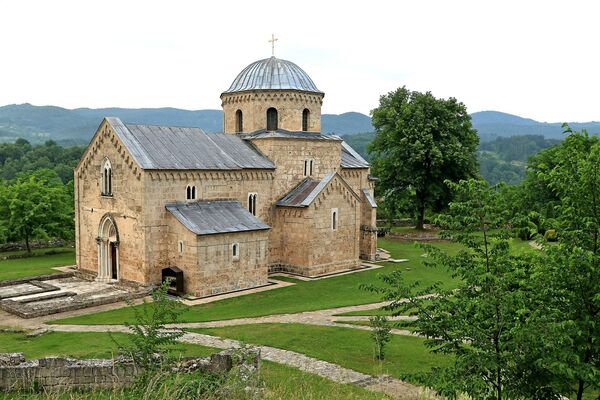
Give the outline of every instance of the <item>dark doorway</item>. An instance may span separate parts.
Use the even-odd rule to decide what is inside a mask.
[[[110,251],[111,271],[111,279],[115,279],[114,280],[118,279],[117,272],[117,248],[115,244],[116,243],[111,242],[110,245]]]

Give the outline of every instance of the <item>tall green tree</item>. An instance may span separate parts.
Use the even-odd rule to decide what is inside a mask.
[[[25,241],[29,253],[31,253],[30,240],[34,238],[44,238],[53,237],[70,238],[73,233],[73,204],[67,188],[61,181],[56,172],[46,169],[42,169],[31,173],[22,173],[18,175],[14,183],[3,186],[0,192],[0,221],[8,232],[8,239]]]
[[[538,351],[523,340],[528,329],[527,318],[531,315],[529,279],[533,270],[535,256],[529,253],[513,254],[510,250],[510,232],[505,230],[507,218],[495,188],[489,188],[485,181],[472,179],[458,184],[449,183],[456,194],[455,200],[450,205],[448,214],[439,217],[438,222],[447,228],[443,236],[454,239],[465,246],[456,255],[450,255],[430,245],[423,246],[428,253],[427,264],[450,270],[460,282],[456,290],[442,290],[438,285],[417,291],[418,283],[407,285],[400,270],[384,277],[385,286],[369,288],[383,294],[383,299],[393,301],[387,308],[398,316],[415,307],[418,319],[412,323],[416,331],[427,338],[426,343],[433,351],[451,355],[452,362],[423,378],[425,383],[450,399],[456,399],[464,392],[474,399],[552,399],[558,397],[546,383],[554,379],[551,373],[536,364]],[[423,296],[433,292],[435,296]]]
[[[425,93],[413,92],[403,87],[380,97],[380,105],[372,111],[372,123],[376,130],[374,139],[369,148],[374,174],[379,178],[378,191],[383,193],[386,201],[392,201],[407,205],[416,216],[417,228],[422,229],[426,209],[438,211],[446,207],[451,198],[451,191],[444,181],[449,180],[454,182],[476,176],[478,169],[476,154],[478,137],[465,106],[454,98],[446,99],[437,99],[429,92]]]
[[[545,335],[534,335],[533,339],[542,340],[547,345],[539,362],[549,366],[552,371],[560,375],[558,383],[576,388],[576,399],[581,400],[586,390],[595,391],[600,397],[600,139],[585,132],[572,132],[567,128],[568,137],[552,151],[552,164],[539,169],[532,182],[550,191],[549,197],[555,197],[557,201],[553,201],[553,212],[556,216],[557,230],[560,240],[557,246],[546,246],[543,259],[535,276],[539,310],[531,319]]]

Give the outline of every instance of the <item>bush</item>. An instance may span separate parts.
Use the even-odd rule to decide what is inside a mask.
[[[529,220],[526,227],[519,228],[518,231],[518,236],[520,239],[525,241],[530,240],[535,237],[535,236],[538,232],[538,228],[536,224],[530,221]]]
[[[544,240],[548,241],[549,242],[554,242],[558,240],[557,234],[555,229],[547,229],[544,235]]]
[[[145,384],[151,373],[169,366],[174,360],[169,356],[178,340],[184,333],[180,328],[168,328],[164,325],[176,323],[179,315],[182,311],[180,303],[169,298],[167,294],[169,282],[165,280],[152,294],[153,302],[148,304],[145,300],[141,308],[135,307],[132,303],[130,306],[134,313],[134,322],[125,321],[125,326],[132,330],[131,344],[125,345],[118,342],[111,336],[112,340],[117,344],[120,355],[131,358],[141,370],[140,381]]]
[[[374,343],[375,351],[375,359],[379,360],[383,360],[385,356],[384,352],[384,348],[386,344],[391,338],[391,329],[389,326],[387,318],[384,316],[373,316],[369,318],[369,320],[372,328],[371,337]]]

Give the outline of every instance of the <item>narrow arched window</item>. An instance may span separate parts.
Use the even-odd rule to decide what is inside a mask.
[[[195,200],[196,198],[196,187],[192,185],[188,185],[186,188],[186,199],[189,200]]]
[[[256,204],[257,194],[255,193],[249,193],[248,196],[248,210],[251,214],[256,216]]]
[[[276,109],[274,108],[269,108],[267,111],[267,130],[270,131],[276,131],[278,128],[278,113]]]
[[[237,110],[236,113],[235,122],[236,132],[239,133],[243,132],[243,114],[241,110]]]
[[[338,210],[339,209],[335,208],[331,210],[331,229],[333,230],[337,230],[338,224]]]
[[[232,247],[232,258],[235,260],[239,259],[239,244],[237,243],[233,243],[231,249]]]
[[[302,118],[302,131],[308,131],[309,121],[310,116],[310,112],[308,109],[304,109],[303,111]]]
[[[101,190],[101,194],[105,196],[112,196],[112,167],[110,162],[107,157],[103,163],[102,167]]]

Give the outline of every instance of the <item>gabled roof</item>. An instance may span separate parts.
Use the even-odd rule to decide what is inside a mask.
[[[303,208],[308,207],[333,179],[336,175],[352,194],[360,201],[360,199],[343,179],[343,178],[334,172],[328,174],[320,181],[315,180],[308,178],[305,179],[301,182],[286,195],[276,203],[277,206],[290,207],[299,207]]]
[[[249,143],[235,135],[223,134],[206,134],[201,128],[172,127],[166,126],[124,124],[118,117],[107,117],[106,119],[136,161],[142,169],[174,169],[225,170],[254,169],[275,169],[274,164]]]
[[[277,206],[302,207],[306,207],[311,203],[304,204],[309,195],[313,192],[318,185],[319,185],[320,181],[309,178],[305,178],[304,180],[293,189],[285,196],[276,203]]]
[[[349,145],[344,141],[342,141],[341,164],[342,168],[368,168],[369,164],[366,160]]]
[[[181,223],[191,231],[197,235],[206,235],[228,233],[244,232],[270,229],[270,227],[261,221],[242,207],[239,201],[231,200],[218,200],[214,201],[201,201],[189,203],[174,203],[166,205],[166,209]]]

